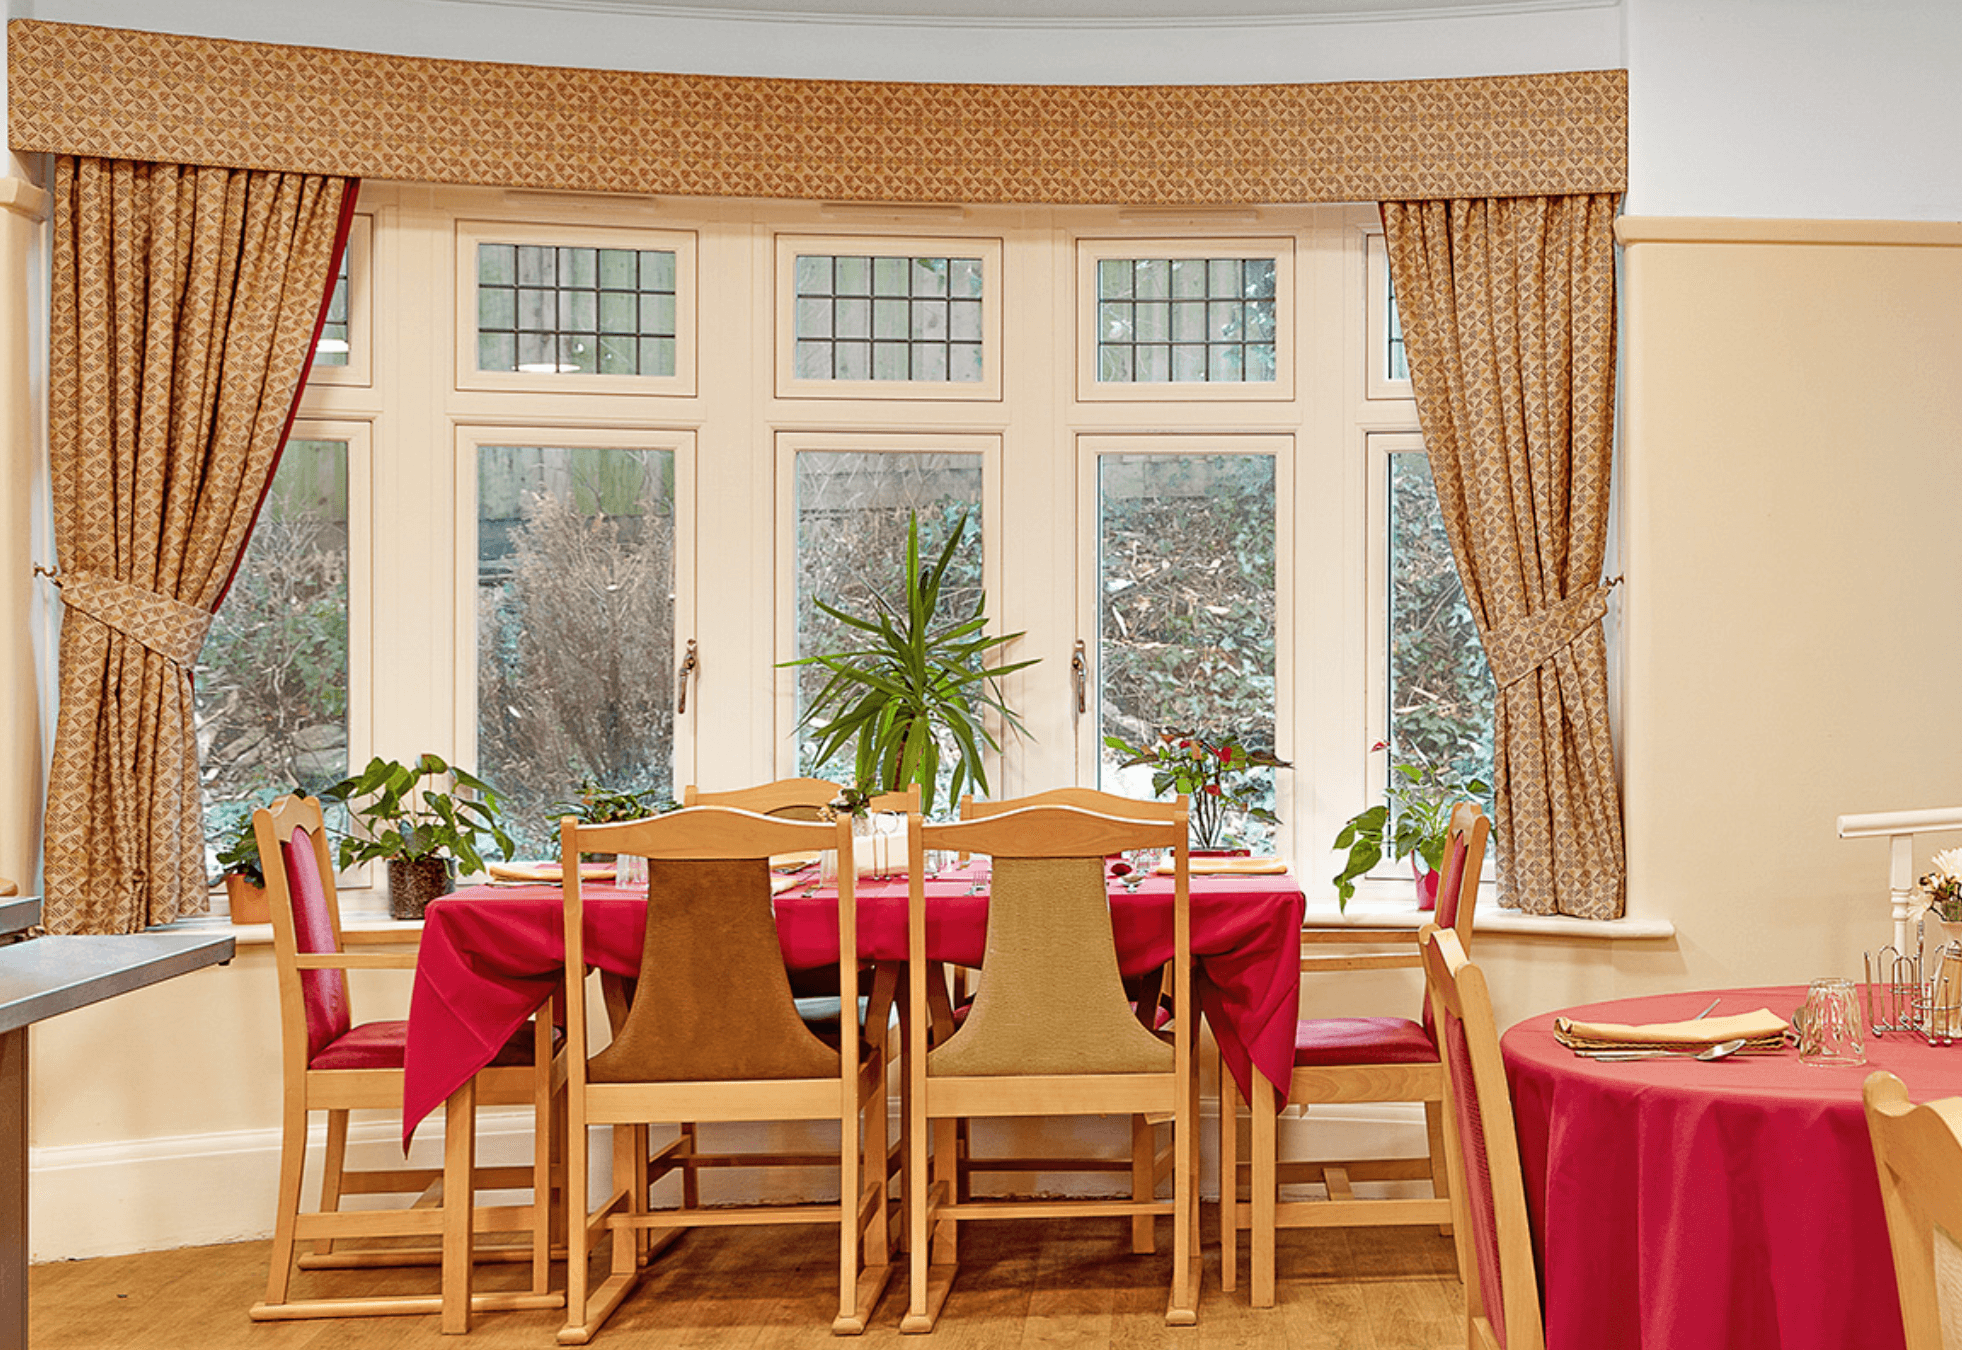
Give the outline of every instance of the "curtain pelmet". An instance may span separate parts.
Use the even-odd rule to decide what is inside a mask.
[[[1618,789],[1609,731],[1601,574],[1606,542],[1614,397],[1615,305],[1612,226],[1616,197],[1600,195],[1384,203],[1382,207],[1393,279],[1422,428],[1442,513],[1469,603],[1498,680],[1494,765],[1501,903],[1535,913],[1612,919],[1623,911],[1625,867]]]
[[[59,564],[73,597],[64,612],[60,648],[60,699],[46,814],[44,923],[56,932],[130,932],[206,907],[206,895],[191,663],[270,480],[305,370],[331,272],[349,181],[331,177],[65,157],[57,160],[50,358],[50,457]]]

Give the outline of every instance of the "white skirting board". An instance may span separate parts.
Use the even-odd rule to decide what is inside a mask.
[[[279,1155],[278,1131],[257,1130],[30,1149],[30,1258],[35,1263],[266,1238],[271,1234]],[[1284,1115],[1277,1130],[1283,1158],[1339,1157],[1372,1154],[1421,1156],[1425,1148],[1422,1110],[1412,1104],[1317,1107],[1311,1116]],[[977,1152],[1120,1154],[1128,1147],[1128,1127],[1091,1118],[1078,1121],[982,1122],[974,1144]],[[704,1177],[704,1201],[828,1199],[822,1170],[766,1172],[727,1172]],[[1070,1195],[1115,1193],[1129,1182],[1123,1173],[1017,1173],[977,1179],[977,1192]],[[484,1164],[527,1164],[530,1156],[530,1114],[520,1108],[483,1111],[479,1124],[479,1159]],[[361,1167],[400,1163],[399,1122],[377,1113],[355,1121],[350,1132],[350,1162]],[[738,1125],[717,1127],[707,1146],[720,1149],[800,1147],[800,1126]],[[1202,1112],[1202,1196],[1217,1199],[1217,1124],[1211,1099]],[[441,1121],[433,1118],[418,1132],[409,1162],[415,1166],[441,1166]],[[308,1204],[316,1198],[325,1124],[317,1120],[309,1148]],[[603,1185],[609,1153],[602,1139],[594,1138],[595,1191]],[[824,1135],[815,1127],[804,1147],[815,1147]]]

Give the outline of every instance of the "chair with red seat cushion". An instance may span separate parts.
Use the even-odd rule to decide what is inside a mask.
[[[1481,970],[1469,961],[1457,933],[1428,924],[1418,935],[1429,998],[1439,1032],[1445,1084],[1446,1147],[1450,1192],[1466,1306],[1467,1350],[1544,1350],[1543,1320],[1530,1224],[1509,1088],[1489,993]]]
[[[465,1145],[474,1127],[474,1104],[450,1110],[446,1124],[447,1197],[481,1188],[533,1188],[539,1203],[490,1212],[465,1203],[476,1231],[525,1232],[530,1244],[497,1250],[494,1254],[531,1263],[532,1280],[527,1292],[471,1294],[466,1243],[473,1226],[458,1226],[460,1211],[426,1203],[401,1212],[342,1211],[343,1194],[427,1194],[445,1173],[431,1168],[348,1170],[345,1159],[351,1110],[401,1111],[407,1023],[399,1021],[354,1022],[347,980],[348,969],[413,969],[416,956],[407,952],[347,951],[319,801],[290,795],[254,813],[254,827],[267,882],[280,1005],[284,1095],[281,1165],[271,1267],[266,1299],[249,1310],[253,1320],[442,1312],[445,1330],[467,1330],[471,1310],[562,1307],[563,1296],[549,1291],[551,1150],[542,1146],[532,1167],[472,1170]],[[520,1031],[475,1079],[476,1101],[533,1106],[537,1141],[550,1141],[551,1080],[534,1065],[550,1066],[550,1024]],[[295,1255],[302,1269],[445,1264],[441,1294],[292,1300]],[[311,1112],[328,1114],[320,1208],[303,1212],[301,1194]],[[367,1239],[406,1236],[443,1239],[443,1246],[375,1247]],[[310,1241],[315,1249],[299,1256],[299,1244]]]
[[[1277,1228],[1425,1224],[1450,1225],[1451,1213],[1443,1131],[1443,1072],[1427,1000],[1415,1019],[1394,1017],[1309,1018],[1298,1022],[1288,1100],[1294,1104],[1422,1101],[1425,1107],[1429,1156],[1279,1163],[1271,1095],[1251,1110],[1250,1206],[1239,1199],[1238,1112],[1243,1104],[1230,1074],[1220,1074],[1222,1286],[1231,1291],[1237,1282],[1238,1236],[1243,1227],[1251,1229],[1251,1303],[1260,1308],[1274,1303],[1274,1241]],[[1490,823],[1476,803],[1462,802],[1452,812],[1437,902],[1436,922],[1468,942]],[[1325,973],[1421,966],[1412,928],[1304,929],[1302,972]],[[1349,1188],[1353,1182],[1403,1182],[1429,1180],[1431,1196],[1360,1198]],[[1321,1183],[1328,1199],[1280,1201],[1278,1185]],[[1307,949],[1330,945],[1402,947],[1385,953],[1320,952]],[[1255,1074],[1254,1090],[1265,1097],[1272,1089]]]

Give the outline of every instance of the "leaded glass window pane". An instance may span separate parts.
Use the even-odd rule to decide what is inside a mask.
[[[1419,450],[1389,454],[1389,741],[1393,763],[1443,766],[1451,778],[1492,781],[1494,688],[1486,657],[1463,588],[1437,501],[1428,456]]]
[[[1408,380],[1410,376],[1407,360],[1407,356],[1393,284],[1386,279],[1387,297],[1386,303],[1385,346],[1386,377],[1393,380]]]
[[[675,251],[485,243],[478,244],[477,301],[478,369],[533,374],[587,374],[668,377],[675,375],[676,309],[676,258]]]
[[[314,350],[313,365],[323,367],[344,367],[348,364],[350,348],[348,251],[344,249],[324,320]]]
[[[297,787],[314,793],[348,774],[348,442],[341,440],[289,440],[228,595],[215,616],[195,667],[195,714],[207,825],[214,836],[227,831],[256,806]]]
[[[871,616],[882,605],[904,609],[904,559],[909,518],[918,513],[922,558],[935,558],[963,514],[969,519],[962,542],[943,584],[940,614],[969,615],[982,591],[982,457],[979,453],[799,451],[795,458],[795,651],[800,656],[864,646],[865,638],[816,608],[817,599],[856,616]],[[800,733],[799,772],[849,783],[856,779],[851,750],[827,762],[817,763],[810,729]],[[797,667],[797,710],[799,719],[826,680],[822,668]],[[943,743],[937,800],[944,804],[958,747]]]
[[[482,446],[477,455],[477,752],[479,772],[503,793],[506,821],[524,856],[556,856],[556,804],[570,801],[584,778],[618,790],[672,792],[675,520],[674,456],[671,451],[646,449]]]
[[[1276,465],[1270,455],[1106,454],[1098,459],[1099,737],[1118,736],[1133,745],[1148,745],[1168,731],[1198,733],[1214,743],[1231,736],[1250,748],[1274,749],[1276,718]],[[1104,788],[1141,797],[1154,796],[1148,765],[1120,771],[1117,751],[1101,748],[1100,778]],[[1230,811],[1225,820],[1226,843],[1266,848],[1273,846],[1274,827]],[[1273,807],[1271,770],[1265,770],[1264,806]]]
[[[1276,377],[1276,265],[1271,258],[1101,259],[1097,266],[1097,378],[1100,383],[1205,382],[1214,383],[1272,383]]]
[[[980,258],[940,256],[909,257],[799,254],[793,268],[793,370],[796,379],[979,383],[983,380],[983,264]]]

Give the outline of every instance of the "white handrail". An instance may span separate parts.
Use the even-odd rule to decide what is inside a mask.
[[[1912,894],[1916,882],[1913,865],[1913,838],[1917,833],[1962,830],[1962,806],[1904,811],[1851,814],[1838,817],[1837,828],[1840,838],[1855,838],[1884,836],[1890,838],[1890,897],[1892,902],[1896,952],[1909,952],[1908,925]]]

